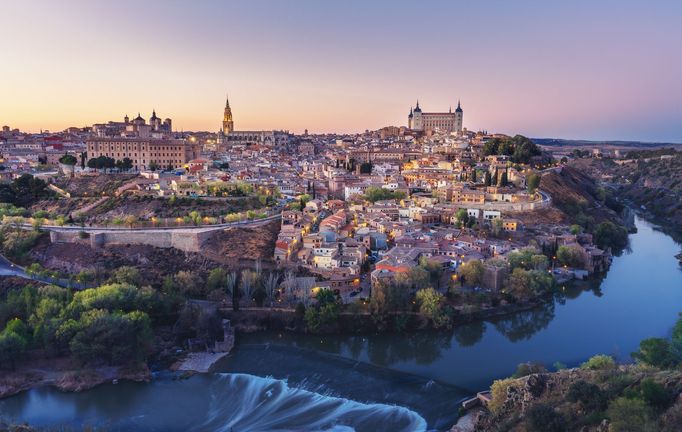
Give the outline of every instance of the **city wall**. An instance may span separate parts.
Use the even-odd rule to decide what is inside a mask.
[[[50,231],[50,238],[53,243],[87,243],[94,248],[101,248],[111,245],[123,245],[130,244],[147,245],[162,248],[175,248],[187,252],[199,252],[203,243],[211,236],[215,229],[209,229],[205,230],[189,230],[183,231],[179,230],[151,231],[140,230],[100,231],[92,231],[86,234],[87,238],[81,238],[82,234],[77,231]]]

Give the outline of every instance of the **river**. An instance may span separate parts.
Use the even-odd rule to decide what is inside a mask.
[[[465,325],[452,331],[354,336],[310,336],[281,333],[261,333],[239,336],[234,352],[219,364],[216,373],[180,380],[168,373],[158,373],[151,384],[124,383],[102,386],[80,394],[63,393],[49,388],[37,389],[0,401],[0,415],[36,425],[106,426],[107,430],[200,430],[255,431],[273,430],[396,431],[443,430],[454,424],[460,399],[486,387],[495,379],[511,375],[519,362],[536,361],[551,367],[557,361],[574,367],[594,354],[607,353],[625,362],[644,337],[668,337],[682,307],[682,272],[675,257],[680,245],[645,221],[636,218],[637,233],[630,236],[630,249],[615,259],[604,278],[569,286],[555,302],[502,319]]]

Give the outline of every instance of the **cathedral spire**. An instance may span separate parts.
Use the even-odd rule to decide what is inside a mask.
[[[232,112],[229,103],[229,98],[226,94],[226,102],[223,119],[222,126],[223,133],[226,134],[233,132],[234,128]]]

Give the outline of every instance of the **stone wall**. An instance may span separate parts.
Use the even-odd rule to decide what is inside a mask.
[[[199,252],[204,241],[209,238],[216,229],[196,230],[125,230],[93,231],[89,232],[89,238],[81,239],[78,230],[60,231],[54,230],[50,232],[50,238],[53,243],[83,243],[88,242],[92,248],[101,248],[110,245],[119,245],[134,244],[147,245],[162,248],[175,248],[187,252]]]

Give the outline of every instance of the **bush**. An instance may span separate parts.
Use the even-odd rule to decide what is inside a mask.
[[[588,411],[601,411],[606,408],[608,400],[607,395],[596,385],[583,380],[579,380],[571,384],[567,393],[566,399],[571,402],[578,402]]]
[[[115,271],[110,280],[114,283],[134,285],[136,286],[140,284],[141,278],[139,270],[137,268],[130,266],[122,266]]]
[[[611,402],[607,411],[607,415],[610,420],[609,432],[653,431],[657,428],[651,421],[651,411],[642,399],[630,399],[621,397]]]
[[[628,232],[623,226],[617,225],[610,221],[600,223],[595,229],[593,236],[594,236],[594,240],[598,247],[603,249],[610,248],[617,250],[625,248],[628,243]]]
[[[610,356],[606,355],[595,355],[586,362],[580,365],[581,369],[596,370],[600,370],[611,369],[615,367],[615,363],[614,359]]]
[[[500,414],[501,412],[507,397],[508,391],[511,388],[518,385],[518,382],[512,378],[507,378],[509,379],[495,380],[491,386],[491,399],[488,405],[488,409],[494,414]]]
[[[671,354],[670,344],[667,340],[660,338],[649,338],[641,341],[638,352],[632,353],[632,357],[636,360],[658,368],[667,368],[675,365],[676,361],[675,357]]]
[[[522,363],[517,366],[517,370],[513,376],[515,378],[519,378],[527,376],[532,374],[541,373],[547,372],[547,369],[542,364],[536,363],[532,363]]]
[[[555,410],[550,406],[543,404],[536,404],[529,409],[526,414],[527,422],[530,431],[545,432],[563,432],[567,430],[567,424],[563,415]]]
[[[670,395],[662,385],[650,378],[645,378],[640,385],[641,398],[651,406],[657,408],[663,408],[669,404],[671,399]]]

